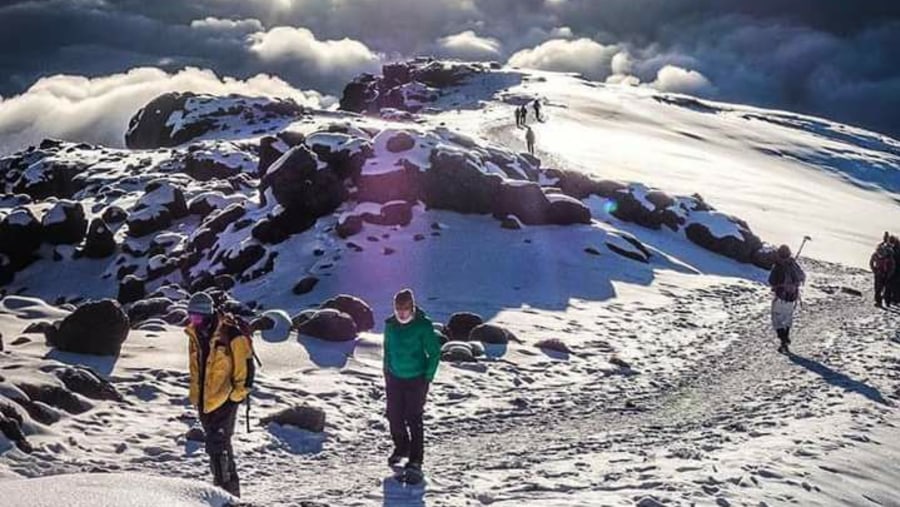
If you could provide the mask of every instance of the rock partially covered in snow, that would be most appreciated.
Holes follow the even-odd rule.
[[[266,319],[272,324],[261,330],[262,338],[268,341],[283,341],[287,339],[292,329],[292,321],[290,316],[284,310],[270,310],[263,313],[261,318]]]
[[[319,306],[324,309],[329,308],[337,310],[351,316],[359,332],[363,332],[368,331],[374,328],[374,315],[371,308],[366,302],[359,298],[350,295],[342,294],[326,300]]]
[[[341,180],[330,170],[319,166],[320,162],[317,155],[304,145],[299,145],[290,150],[269,167],[263,179],[263,186],[272,193],[279,204],[284,207],[287,215],[317,218],[333,212],[346,198],[347,192]]]
[[[145,193],[139,200],[128,218],[129,236],[140,237],[168,228],[173,221],[187,216],[188,212],[187,206],[182,189],[168,180],[155,180],[147,184]]]
[[[27,195],[36,200],[41,200],[51,197],[67,199],[72,198],[81,186],[74,177],[83,172],[85,165],[77,161],[59,160],[54,157],[48,156],[30,164],[21,174],[12,188],[14,192]]]
[[[117,301],[108,299],[87,303],[77,308],[74,312],[63,319],[56,331],[48,334],[47,338],[50,345],[62,351],[98,355],[118,355],[120,349],[128,335],[130,324],[129,319]]]
[[[348,341],[355,339],[358,333],[358,329],[354,320],[351,316],[338,310],[332,309],[322,309],[303,316],[302,320],[295,317],[294,321],[299,323],[297,327],[299,333],[305,335],[321,339],[327,341],[339,342]]]
[[[736,218],[713,211],[709,212],[694,213],[691,217],[692,222],[687,225],[685,233],[690,240],[708,250],[745,263],[750,263],[763,258],[755,254],[764,247],[762,241],[750,231],[745,222]]]
[[[445,331],[451,341],[468,341],[470,334],[474,328],[484,323],[483,318],[478,314],[467,312],[458,312],[451,315],[445,328]]]
[[[652,253],[637,239],[629,235],[617,233],[609,233],[606,240],[606,245],[612,252],[630,259],[645,263],[648,263]]]
[[[116,252],[116,244],[113,233],[104,220],[100,217],[95,217],[91,222],[88,231],[83,250],[83,254],[89,258],[105,258]]]
[[[469,336],[469,341],[476,341],[488,344],[506,344],[512,341],[518,341],[514,334],[505,328],[494,324],[485,323],[473,328]]]
[[[60,200],[51,207],[42,218],[43,238],[51,244],[78,244],[84,239],[88,224],[83,206],[78,202]]]
[[[91,399],[121,402],[125,399],[122,396],[110,382],[97,375],[94,371],[89,368],[77,366],[70,366],[57,371],[56,375],[69,390]]]
[[[305,405],[301,405],[285,409],[270,415],[261,418],[261,423],[266,424],[275,423],[283,426],[288,425],[309,431],[319,433],[324,431],[326,423],[326,414],[321,408]]]
[[[443,345],[441,349],[441,360],[449,362],[477,362],[477,359],[472,347],[472,344],[468,342],[450,341]]]
[[[16,269],[25,265],[32,259],[33,254],[39,247],[42,241],[42,226],[29,208],[17,208],[0,220],[0,252],[8,257],[11,269]]]
[[[159,96],[151,101],[131,118],[125,137],[126,147],[133,149],[150,149],[176,146],[200,137],[208,133],[250,125],[300,117],[303,111],[302,107],[290,99],[258,98],[235,96],[219,97],[189,93],[170,92]]]
[[[416,112],[438,98],[440,89],[460,84],[474,74],[486,71],[488,65],[477,63],[447,62],[424,58],[419,58],[405,62],[398,62],[385,65],[382,70],[384,76],[378,77],[368,74],[363,74],[355,79],[345,87],[340,102],[340,108],[347,111],[376,113],[383,108]]]
[[[121,304],[125,305],[142,299],[146,296],[145,279],[132,275],[127,275],[120,281],[117,296],[117,301]]]

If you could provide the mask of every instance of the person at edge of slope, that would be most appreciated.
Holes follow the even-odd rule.
[[[408,458],[402,476],[404,481],[414,484],[421,482],[424,453],[424,430],[423,415],[430,384],[435,377],[440,360],[441,344],[431,321],[423,311],[416,307],[413,291],[405,288],[395,295],[393,301],[393,315],[386,320],[384,335],[384,371],[386,391],[387,413],[394,449],[387,462],[391,466],[399,465],[403,458]]]
[[[526,132],[526,140],[528,152],[532,155],[534,155],[535,149],[535,136],[534,132],[531,127],[526,127],[527,131]]]
[[[522,121],[521,108],[519,107],[515,107],[515,119],[517,128],[522,126]]]
[[[900,240],[897,236],[891,235],[890,240],[893,252],[894,268],[893,276],[891,278],[888,282],[889,296],[888,303],[895,306],[900,306]]]
[[[522,127],[527,125],[527,113],[528,115],[527,106],[524,104],[519,107],[521,122]]]
[[[886,302],[890,306],[890,294],[888,287],[889,282],[895,274],[894,251],[891,244],[889,233],[885,231],[883,241],[876,248],[870,259],[869,265],[874,277],[874,294],[875,306],[880,307]],[[888,296],[888,301],[885,301],[885,296]]]
[[[209,457],[214,484],[224,489],[235,496],[240,497],[240,483],[236,468],[231,440],[234,430],[238,408],[248,395],[254,369],[252,347],[248,333],[233,316],[216,311],[215,304],[211,296],[200,291],[190,298],[187,310],[189,318],[185,331],[189,338],[190,402],[198,408],[200,421],[206,436],[206,452]]]
[[[771,308],[772,323],[780,342],[778,353],[789,354],[790,338],[790,331],[792,326],[794,313],[800,296],[800,287],[805,281],[805,273],[793,257],[790,248],[786,245],[782,245],[777,249],[775,264],[770,273],[768,282],[773,291],[774,296]]]
[[[539,122],[543,121],[541,114],[541,106],[540,101],[539,99],[535,99],[533,103],[533,107],[536,120]]]
[[[900,306],[900,240],[897,236],[891,235],[891,244],[894,248],[894,275],[891,281],[891,304],[895,306]]]

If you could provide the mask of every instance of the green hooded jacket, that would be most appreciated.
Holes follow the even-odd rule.
[[[386,320],[384,336],[384,366],[389,373],[398,378],[405,379],[424,377],[430,382],[434,379],[440,359],[441,345],[431,321],[423,311],[417,308],[415,316],[412,321],[406,324],[400,324],[394,315]]]

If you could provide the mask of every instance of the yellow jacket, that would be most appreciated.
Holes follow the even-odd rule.
[[[249,393],[248,382],[248,373],[252,367],[253,356],[250,339],[241,333],[236,325],[230,322],[229,317],[219,315],[218,323],[210,339],[209,352],[205,365],[201,368],[200,360],[201,348],[197,332],[190,323],[185,330],[189,338],[190,401],[204,413],[209,413],[220,407],[228,400],[238,403],[242,402]]]

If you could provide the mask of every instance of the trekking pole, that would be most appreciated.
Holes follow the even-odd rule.
[[[795,256],[795,260],[798,259],[804,247],[807,242],[812,240],[811,236],[806,235],[803,239],[799,248]]]

